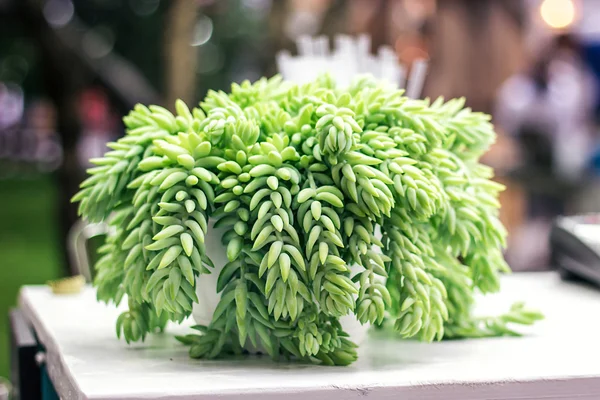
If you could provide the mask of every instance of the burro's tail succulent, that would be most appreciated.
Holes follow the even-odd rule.
[[[356,347],[340,325],[340,317],[353,315],[361,322],[396,330],[400,336],[424,340],[518,334],[512,324],[531,324],[542,316],[518,303],[502,316],[476,319],[472,314],[474,294],[498,291],[500,273],[510,271],[501,256],[506,234],[498,218],[498,194],[503,187],[492,180],[492,171],[478,160],[496,139],[489,116],[464,108],[464,100],[414,100],[403,96],[402,91],[368,77],[358,79],[348,88],[337,88],[330,77],[302,85],[290,84],[277,77],[233,86],[230,94],[211,91],[199,106],[191,110],[179,100],[173,113],[162,107],[138,105],[124,119],[127,135],[112,144],[104,157],[91,160],[95,165],[73,201],[78,201],[80,214],[92,222],[107,221],[111,228],[95,268],[98,299],[119,303],[125,294],[130,308],[117,319],[117,334],[129,342],[144,339],[147,334],[163,329],[168,321],[180,322],[190,316],[196,298],[196,284],[215,268],[204,247],[211,220],[226,232],[222,238],[228,261],[220,271],[214,291],[222,295],[209,325],[193,327],[199,332],[178,338],[190,346],[190,356],[205,359],[258,347],[275,358],[292,357],[329,365],[348,365],[356,359]]]

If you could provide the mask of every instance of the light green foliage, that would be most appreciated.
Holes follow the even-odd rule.
[[[463,100],[435,101],[407,99],[400,91],[367,78],[358,79],[350,88],[339,90],[330,76],[299,86],[275,78],[232,86],[232,94],[211,91],[197,109],[177,101],[175,115],[161,107],[139,105],[124,119],[128,135],[109,146],[114,150],[97,160],[75,201],[80,201],[80,213],[92,221],[107,220],[112,229],[101,251],[96,282],[99,300],[119,302],[126,293],[130,308],[117,320],[117,334],[132,342],[144,338],[147,333],[162,329],[168,320],[180,322],[191,314],[197,280],[213,268],[204,244],[210,217],[227,232],[221,237],[229,260],[220,273],[215,291],[222,294],[210,325],[195,327],[200,333],[178,338],[190,346],[190,356],[205,359],[258,347],[274,357],[295,357],[329,365],[347,365],[356,359],[355,346],[341,327],[338,318],[353,313],[360,322],[393,327],[403,336],[429,341],[446,337],[476,337],[517,333],[508,324],[530,324],[542,316],[518,304],[502,317],[475,319],[471,314],[474,292],[497,292],[499,272],[509,271],[501,255],[505,232],[498,218],[498,192],[503,188],[492,180],[492,170],[477,161],[495,139],[489,117],[464,107]]]

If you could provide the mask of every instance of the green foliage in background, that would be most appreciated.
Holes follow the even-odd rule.
[[[126,293],[130,308],[117,320],[117,333],[129,341],[143,340],[147,333],[163,329],[168,320],[180,322],[191,314],[197,280],[214,268],[204,245],[210,219],[216,220],[215,227],[227,229],[222,239],[229,260],[220,273],[215,291],[222,294],[210,325],[196,327],[200,334],[180,338],[190,346],[190,356],[209,358],[259,347],[274,357],[290,356],[330,365],[347,365],[356,359],[355,345],[341,327],[338,318],[352,313],[362,323],[393,327],[402,336],[428,341],[450,337],[514,334],[510,323],[530,324],[541,316],[517,304],[503,317],[479,320],[471,316],[475,293],[499,290],[499,274],[509,270],[501,255],[506,233],[498,218],[498,193],[503,187],[491,180],[492,170],[477,161],[496,138],[488,116],[463,107],[463,100],[441,101],[413,100],[403,96],[401,91],[368,78],[359,78],[348,88],[340,90],[328,76],[301,86],[275,79],[232,85],[231,94],[211,91],[199,107],[192,109],[178,101],[175,115],[161,107],[138,105],[124,120],[128,131],[103,158],[97,159],[75,200],[80,202],[80,213],[93,222],[107,220],[112,230],[97,262],[98,299],[119,303]]]
[[[56,201],[57,195],[52,176],[38,176],[24,177],[0,179],[0,234],[0,253],[2,257],[2,269],[0,284],[0,313],[4,318],[0,324],[0,376],[10,378],[10,346],[8,320],[8,313],[10,309],[17,306],[18,291],[22,285],[43,284],[47,281],[59,278],[64,273],[58,248],[58,239],[56,232],[58,221],[53,217],[57,207]],[[4,171],[10,171],[10,165],[2,164]]]

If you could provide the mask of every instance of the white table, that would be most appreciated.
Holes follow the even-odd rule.
[[[530,329],[526,337],[454,341],[426,344],[410,341],[371,338],[359,349],[360,360],[349,367],[325,367],[287,363],[275,364],[269,358],[254,357],[212,361],[192,360],[188,358],[187,349],[175,341],[173,334],[182,332],[182,327],[173,327],[165,334],[152,337],[144,343],[129,346],[115,338],[115,321],[120,311],[95,301],[95,292],[91,287],[76,295],[54,295],[44,286],[26,286],[20,293],[20,307],[47,349],[47,366],[58,393],[64,399],[241,399],[311,399],[346,399],[363,398],[413,400],[528,399],[577,400],[600,399],[600,290],[563,282],[554,273],[514,274],[504,278],[502,294],[486,297],[480,304],[483,311],[492,313],[505,310],[512,301],[522,300],[544,312],[547,318]]]

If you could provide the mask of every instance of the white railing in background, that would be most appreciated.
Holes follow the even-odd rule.
[[[329,73],[333,75],[337,83],[342,87],[349,85],[354,77],[364,74],[371,74],[377,78],[394,84],[401,88],[406,88],[406,95],[412,98],[420,98],[426,76],[428,64],[426,60],[417,60],[409,67],[400,63],[393,49],[389,46],[381,46],[377,51],[376,55],[371,54],[371,40],[369,36],[363,34],[355,38],[345,35],[337,35],[334,39],[334,47],[330,49],[328,37],[322,36],[316,37],[302,36],[297,39],[296,44],[298,55],[294,56],[288,51],[281,51],[276,55],[277,68],[284,79],[301,83],[305,83],[313,80],[322,73]],[[406,79],[409,68],[410,74]]]

